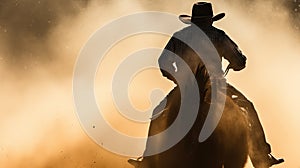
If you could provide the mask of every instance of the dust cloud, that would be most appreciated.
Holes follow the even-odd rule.
[[[91,34],[106,23],[121,16],[144,10],[160,11],[178,14],[189,14],[194,0],[183,1],[175,0],[171,3],[166,1],[127,0],[121,1],[95,0],[91,1],[51,0],[38,1],[28,0],[0,0],[0,80],[0,167],[107,167],[131,167],[126,162],[126,158],[111,153],[101,148],[86,136],[80,125],[74,109],[72,93],[72,74],[78,53]],[[237,43],[248,58],[247,68],[241,72],[230,72],[227,80],[243,92],[254,104],[258,111],[268,139],[271,144],[275,156],[285,157],[286,163],[277,167],[299,167],[300,163],[297,156],[299,156],[298,145],[300,141],[299,126],[299,93],[300,79],[298,74],[300,61],[299,52],[299,13],[295,9],[299,10],[299,1],[264,1],[258,0],[241,2],[236,0],[226,1],[214,1],[213,4],[215,13],[226,12],[226,18],[214,24],[228,33]],[[166,92],[173,86],[162,78],[157,70],[137,77],[133,84],[144,91],[136,91],[131,88],[133,100],[139,108],[146,108],[149,104],[147,94],[143,88],[145,80],[150,78],[153,83],[146,85],[147,89],[161,82]],[[109,116],[114,126],[122,131],[136,135],[144,135],[148,125],[143,124],[139,125],[131,124],[117,116],[114,107],[107,106],[107,111],[112,111],[113,115]],[[137,50],[148,46],[163,47],[169,38],[147,35],[128,39],[132,50]],[[117,45],[115,49],[111,51],[110,55],[120,55],[119,50],[124,54],[132,51]],[[139,41],[144,38],[149,40],[142,45]],[[110,77],[96,81],[99,85]],[[139,102],[144,96],[147,100]],[[100,100],[102,95],[97,91]],[[107,64],[107,68],[112,68]]]

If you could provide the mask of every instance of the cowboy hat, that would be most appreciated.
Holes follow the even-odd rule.
[[[213,17],[213,12],[211,3],[205,2],[196,2],[198,3],[194,3],[192,10],[192,16],[186,15],[180,15],[179,18],[183,23],[190,24],[194,21],[199,21],[203,20],[212,19],[213,22],[222,19],[225,15],[225,13],[221,13],[214,16]]]

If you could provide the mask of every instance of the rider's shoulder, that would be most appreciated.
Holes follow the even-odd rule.
[[[222,30],[213,26],[209,27],[211,28],[205,29],[203,30],[206,34],[215,36],[221,38],[221,37],[226,38],[228,38],[228,36],[225,32],[225,31]],[[184,36],[184,37],[190,34],[193,34],[195,29],[190,25],[190,26],[185,27],[177,31],[173,34],[173,37],[179,37]]]
[[[191,30],[191,26],[186,26],[188,27],[185,27],[177,31],[172,35],[174,36],[184,34],[185,34],[189,31]]]
[[[174,33],[173,34],[171,40],[172,41],[177,41],[179,39],[185,39],[189,38],[192,34],[192,30],[191,30],[190,26],[186,27],[185,27],[179,30]]]
[[[227,36],[227,34],[225,33],[226,32],[218,28],[213,26],[212,29],[217,33],[224,36]]]

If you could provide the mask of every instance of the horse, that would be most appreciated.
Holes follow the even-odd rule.
[[[225,105],[223,111],[222,116],[216,128],[208,139],[201,143],[198,140],[199,134],[207,116],[209,107],[212,105],[204,101],[203,84],[205,82],[203,79],[203,73],[199,72],[196,76],[199,88],[200,100],[200,104],[197,117],[192,127],[187,134],[175,145],[169,149],[161,153],[151,156],[146,156],[138,161],[131,160],[127,161],[137,168],[186,168],[184,167],[193,168],[241,168],[245,165],[248,155],[248,129],[247,116],[243,111],[233,100],[229,95],[226,95]],[[148,135],[152,136],[160,133],[169,127],[174,121],[178,117],[178,113],[180,108],[181,96],[179,87],[175,87],[161,103],[154,109],[154,113],[161,110],[161,104],[166,104],[164,112],[159,116],[151,121],[149,129]]]

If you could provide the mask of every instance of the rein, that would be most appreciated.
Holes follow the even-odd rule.
[[[231,67],[229,66],[231,65],[228,65],[224,73],[224,77],[226,77]]]

